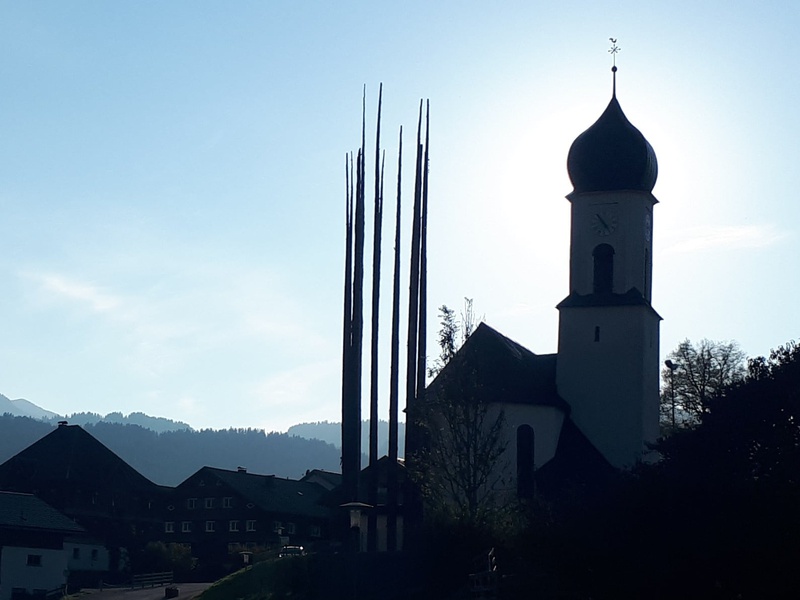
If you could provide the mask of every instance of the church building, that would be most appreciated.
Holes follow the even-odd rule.
[[[568,294],[559,304],[559,336],[557,354],[537,355],[482,323],[428,388],[428,394],[451,393],[464,383],[468,372],[475,400],[489,402],[496,414],[503,413],[506,448],[503,461],[518,492],[523,496],[542,472],[598,467],[626,469],[649,459],[649,445],[658,438],[659,378],[659,327],[661,318],[652,306],[652,253],[653,209],[658,200],[651,194],[657,178],[657,162],[654,150],[639,130],[628,121],[617,99],[615,84],[610,102],[596,122],[574,140],[567,157],[567,169],[574,189],[566,196],[571,205],[571,227]]]

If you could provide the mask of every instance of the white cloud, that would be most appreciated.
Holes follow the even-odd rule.
[[[37,282],[46,293],[55,294],[62,297],[79,302],[88,307],[95,312],[107,313],[112,311],[120,306],[121,302],[119,298],[94,285],[70,279],[62,275],[46,273],[41,274],[25,273],[27,277]]]
[[[700,227],[687,229],[677,235],[674,241],[666,247],[663,254],[682,254],[708,250],[726,250],[759,248],[772,245],[787,237],[786,233],[779,231],[772,225],[732,225],[734,226]]]

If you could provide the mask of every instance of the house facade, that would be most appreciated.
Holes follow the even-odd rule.
[[[300,481],[250,473],[246,469],[228,470],[210,467],[203,467],[176,487],[164,511],[161,539],[166,543],[177,543],[190,546],[194,555],[203,563],[224,563],[228,555],[253,549],[276,548],[286,544],[312,545],[329,537],[330,508],[322,502],[329,490],[314,481]]]

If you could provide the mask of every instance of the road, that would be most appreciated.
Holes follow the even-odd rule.
[[[82,590],[81,595],[75,594],[71,597],[89,600],[163,600],[165,596],[164,590],[166,586],[132,590],[128,589],[114,589],[94,590],[88,589]],[[199,597],[202,592],[212,585],[211,583],[185,583],[183,584],[175,584],[179,589],[178,600],[191,600]]]

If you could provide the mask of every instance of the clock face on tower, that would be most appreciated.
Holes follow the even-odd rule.
[[[616,230],[618,222],[617,216],[614,212],[607,210],[594,212],[591,221],[592,230],[599,236],[608,236]]]

